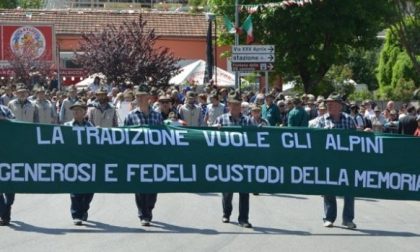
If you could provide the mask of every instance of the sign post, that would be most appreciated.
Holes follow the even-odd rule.
[[[232,47],[232,51],[231,66],[233,71],[238,72],[254,72],[258,71],[261,72],[265,72],[265,92],[268,93],[268,72],[274,70],[275,52],[275,45],[236,45]]]
[[[274,69],[275,53],[275,45],[240,45],[238,46],[232,46],[232,56],[231,60],[232,64],[232,70],[236,72],[245,72],[264,71],[262,72],[271,71]]]

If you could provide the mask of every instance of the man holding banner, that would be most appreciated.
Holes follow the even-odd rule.
[[[135,95],[136,95],[137,107],[129,113],[125,119],[124,124],[126,126],[139,126],[148,125],[152,126],[157,125],[163,125],[163,121],[161,113],[155,111],[150,107],[149,100],[149,87],[142,84],[137,89]],[[138,213],[142,226],[149,226],[153,216],[152,211],[154,207],[157,200],[157,193],[136,193],[135,196],[136,204],[138,209]]]
[[[342,100],[340,94],[332,93],[326,100],[327,107],[328,113],[323,116],[319,119],[317,124],[314,128],[334,129],[332,128],[341,129],[357,129],[354,120],[346,113],[342,112]],[[324,227],[333,227],[333,224],[336,219],[337,215],[337,207],[336,196],[328,195],[324,195],[324,209],[325,213],[324,222]],[[354,216],[354,196],[344,196],[343,219],[342,225],[350,229],[355,229],[357,225],[353,222]]]
[[[215,126],[219,127],[230,126],[251,126],[252,124],[251,119],[241,113],[241,104],[242,100],[239,93],[233,92],[228,95],[228,108],[229,112],[221,115],[216,120]],[[238,222],[240,226],[247,228],[252,228],[252,224],[248,222],[249,208],[249,193],[239,193],[239,213]],[[232,203],[233,193],[223,193],[222,196],[223,215],[222,222],[225,223],[229,223],[232,210]]]
[[[90,207],[90,204],[93,198],[94,193],[85,193],[81,194],[77,193],[71,193],[71,214],[75,225],[82,225],[82,221],[87,221],[88,217],[88,211]],[[73,114],[73,120],[68,122],[63,123],[65,126],[82,127],[95,127],[90,121],[86,120],[86,116],[87,106],[86,104],[80,101],[76,101],[70,108]]]
[[[0,226],[2,226],[9,225],[11,216],[11,207],[14,201],[15,195],[14,193],[0,193]],[[7,107],[0,104],[0,120],[14,119],[15,117],[11,110]]]

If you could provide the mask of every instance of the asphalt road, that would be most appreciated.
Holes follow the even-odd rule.
[[[336,221],[337,227],[329,229],[322,226],[322,200],[321,196],[289,195],[284,194],[251,196],[250,222],[254,225],[254,229],[243,229],[235,223],[225,224],[221,222],[221,196],[217,194],[159,194],[152,227],[141,227],[138,219],[133,194],[95,194],[89,214],[90,220],[83,226],[73,226],[69,211],[70,200],[69,195],[40,195],[18,194],[13,208],[11,225],[7,227],[0,227],[0,251],[222,251],[382,251],[420,251],[420,202],[408,201],[395,201],[368,199],[356,199],[356,220],[358,230],[350,230],[340,227],[341,217]],[[234,195],[234,210],[231,220],[236,221],[238,195]],[[338,199],[340,214],[342,207],[342,200]]]

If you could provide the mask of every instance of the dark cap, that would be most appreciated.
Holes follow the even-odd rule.
[[[148,86],[144,84],[140,84],[136,89],[135,91],[135,95],[148,95],[150,90]]]
[[[77,101],[71,106],[70,107],[71,111],[72,110],[76,108],[81,108],[86,110],[87,108],[87,107],[86,103],[83,102],[79,100]]]
[[[294,96],[292,100],[293,104],[297,105],[295,104],[298,104],[302,103],[302,101],[300,97],[299,96],[295,96],[295,98]]]
[[[235,91],[233,91],[228,94],[228,102],[231,103],[241,103],[242,101],[241,95],[237,92]]]
[[[357,108],[355,109],[359,109],[359,105],[358,107],[357,103],[350,103],[350,108],[352,109]]]
[[[342,98],[340,94],[336,93],[331,93],[325,101],[328,102],[335,102],[342,103]]]
[[[28,92],[28,90],[26,86],[22,84],[20,85],[18,85],[16,89],[16,92]]]
[[[194,99],[198,96],[197,95],[194,91],[188,91],[186,94],[186,98],[190,99]]]
[[[171,101],[171,98],[167,95],[161,95],[160,97],[159,95],[158,101],[161,102],[167,102]]]

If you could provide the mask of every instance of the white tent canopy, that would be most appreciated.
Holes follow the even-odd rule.
[[[94,82],[95,77],[101,77],[99,78],[104,79],[106,78],[104,74],[100,73],[96,73],[89,76],[85,79],[81,81],[74,85],[80,90],[83,89],[87,89],[88,85]]]
[[[187,82],[191,83],[195,83],[197,85],[203,85],[206,63],[204,60],[198,60],[181,68],[181,72],[175,76],[170,79],[170,84],[181,85]],[[235,75],[220,68],[217,68],[217,81],[216,85],[222,87],[233,87],[235,84]],[[212,79],[216,82],[215,70]]]

